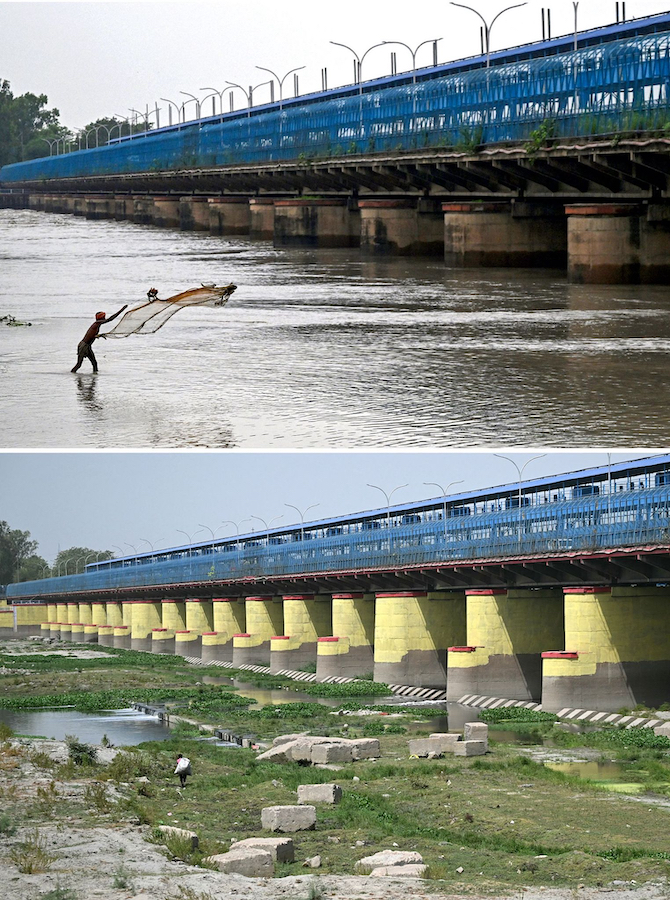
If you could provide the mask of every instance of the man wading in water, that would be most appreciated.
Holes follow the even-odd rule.
[[[77,351],[78,356],[76,366],[70,371],[75,374],[81,366],[84,359],[87,358],[91,361],[94,373],[98,372],[97,361],[92,349],[93,342],[99,337],[106,337],[98,334],[101,326],[110,322],[117,318],[127,307],[125,304],[121,309],[107,319],[105,311],[96,313],[95,321],[88,329],[84,337],[78,346]]]

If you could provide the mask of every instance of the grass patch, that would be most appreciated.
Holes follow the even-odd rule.
[[[11,862],[18,868],[19,872],[26,874],[35,874],[47,871],[56,858],[48,853],[46,842],[36,828],[24,841],[11,848],[9,855]]]

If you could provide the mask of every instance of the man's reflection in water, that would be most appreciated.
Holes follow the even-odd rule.
[[[96,395],[96,389],[97,379],[93,373],[76,376],[76,381],[78,393],[78,398],[87,411],[96,412],[102,412],[103,408]]]

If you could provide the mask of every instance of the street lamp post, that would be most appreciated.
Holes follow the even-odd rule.
[[[234,521],[230,520],[224,520],[221,525],[231,524],[235,526],[237,539],[236,542],[236,547],[237,563],[239,568],[240,554],[240,543],[239,539],[240,533],[240,525],[247,521],[251,520],[247,518],[238,523]]]
[[[381,43],[384,45],[391,44],[396,45],[400,45],[408,49],[412,57],[413,77],[413,84],[416,84],[416,58],[419,50],[426,44],[433,43],[436,49],[438,41],[443,39],[439,38],[437,39],[431,39],[424,41],[417,46],[415,50],[412,50],[410,46],[401,41],[385,41]],[[434,64],[437,64],[436,57],[436,51],[435,49],[434,60]]]
[[[277,521],[283,517],[283,515],[277,516],[271,519],[269,523],[262,518],[251,514],[250,518],[255,519],[262,522],[265,527],[268,533],[273,522]],[[268,537],[269,540],[269,534]]]
[[[266,67],[256,66],[257,69],[267,72],[273,76],[277,81],[279,85],[279,107],[281,112],[283,105],[283,86],[284,82],[288,76],[296,72],[303,70],[305,66],[295,68],[286,73],[282,79],[272,70]]]
[[[224,94],[228,91],[232,90],[232,86],[228,86],[221,91],[211,87],[204,87],[199,90],[206,91],[212,91],[211,95],[213,102],[213,115],[216,115],[215,104],[214,96],[218,96],[220,101],[220,114],[223,115],[223,103],[222,99]],[[202,102],[204,103],[210,97],[206,97]],[[232,101],[231,104],[231,113],[232,111]],[[232,100],[232,94],[231,96],[231,102]]]
[[[172,101],[167,98],[159,98],[166,103],[170,104],[168,108],[169,120],[169,126],[173,125],[172,124],[172,107],[174,106],[177,112],[177,120],[178,130],[181,130],[181,114],[183,110],[183,103],[181,107],[173,101]]]
[[[359,57],[355,50],[347,45],[338,42],[330,41],[330,43],[348,50],[353,54],[354,58],[355,83],[359,84],[359,120],[360,136],[364,137],[363,120],[363,100],[362,66],[366,57],[372,50],[383,45],[388,42],[381,42],[374,45],[369,48]]]
[[[241,90],[247,99],[248,107],[248,117],[250,117],[253,104],[253,95],[256,90],[261,87],[272,83],[271,81],[267,81],[254,86],[249,86],[248,90],[236,83],[226,82],[231,88],[237,88]]]
[[[492,454],[511,463],[517,470],[519,480],[518,485],[518,500],[519,514],[518,537],[519,550],[521,549],[522,541],[522,478],[525,468],[532,462],[543,457],[547,454],[541,454],[530,459],[525,462],[522,467],[519,467],[515,460],[500,454]]]
[[[50,149],[50,156],[53,155],[53,148],[54,144],[57,144],[58,140],[58,139],[51,140],[44,138],[40,139],[45,142],[49,145]]]
[[[502,10],[492,19],[489,24],[479,11],[472,7],[461,3],[455,2],[451,0],[451,5],[466,9],[476,14],[483,23],[483,27],[485,42],[486,64],[487,70],[490,66],[490,37],[492,28],[495,23],[503,14],[512,9],[527,5],[526,1],[506,7]]]
[[[285,503],[284,505],[297,511],[300,517],[301,523],[300,539],[301,543],[300,551],[301,563],[304,559],[304,518],[308,511],[320,505],[319,503],[314,504],[309,506],[303,511],[294,505]]]
[[[452,482],[447,485],[446,489],[441,486],[441,484],[433,482],[423,483],[427,486],[437,486],[440,490],[444,498],[443,507],[444,535],[445,539],[445,547],[446,549],[447,537],[447,531],[446,498],[449,488],[457,484],[463,483],[463,480],[462,480]]]
[[[368,483],[367,486],[377,489],[384,495],[387,503],[387,527],[389,535],[389,556],[393,555],[392,554],[391,525],[390,506],[390,500],[394,493],[399,490],[408,486],[408,484],[401,485],[394,488],[388,493],[381,487]]]
[[[188,92],[180,90],[179,92],[191,98],[191,100],[185,101],[184,107],[188,102],[194,101],[196,105],[196,120],[199,120],[201,117],[201,107],[200,100],[194,95]]]

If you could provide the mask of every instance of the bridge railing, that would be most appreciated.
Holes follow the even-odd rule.
[[[255,110],[192,123],[99,148],[5,166],[0,171],[0,181],[7,184],[34,180],[194,169],[308,159],[341,157],[351,154],[415,150],[430,146],[471,150],[482,144],[527,141],[542,124],[548,137],[583,136],[612,133],[662,131],[670,124],[670,32],[633,38],[550,57],[468,71],[400,86],[368,90],[334,99],[316,98],[300,106]]]
[[[435,565],[463,560],[505,558],[571,551],[595,551],[600,549],[639,546],[670,541],[670,485],[492,511],[387,527],[300,541],[294,533],[284,543],[274,543],[262,534],[246,546],[233,540],[215,551],[158,562],[147,556],[117,561],[96,572],[52,578],[8,586],[8,598],[26,598],[55,593],[68,593],[174,584],[332,572],[348,572],[418,565]]]

